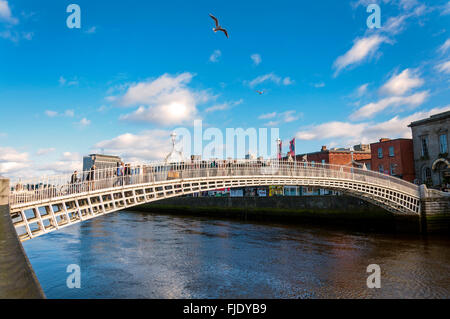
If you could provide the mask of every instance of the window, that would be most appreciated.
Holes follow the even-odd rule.
[[[395,169],[397,165],[395,164],[390,164],[390,175],[394,176],[395,174]]]
[[[389,155],[390,157],[394,157],[395,153],[394,152],[394,146],[390,146],[389,149]]]
[[[447,134],[441,134],[439,137],[440,154],[444,154],[448,152],[447,138]]]
[[[326,160],[324,159],[322,159],[322,164],[326,164]]]
[[[378,158],[383,158],[383,152],[382,148],[378,148]]]
[[[431,181],[431,169],[429,167],[425,167],[423,170],[423,181],[426,182]]]
[[[384,169],[383,165],[379,165],[379,171],[380,173],[384,173]]]
[[[311,167],[315,167],[315,161],[311,161]]]
[[[425,136],[421,138],[422,153],[422,157],[427,157],[429,156],[428,149],[428,138],[429,137]]]
[[[371,170],[371,164],[370,163],[366,163],[366,166],[367,170]]]

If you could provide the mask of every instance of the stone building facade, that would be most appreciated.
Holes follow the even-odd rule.
[[[430,187],[438,188],[450,182],[449,148],[448,143],[449,139],[450,119],[450,111],[436,114],[428,118],[413,122],[409,126],[412,130],[414,153],[414,160],[416,176],[416,182],[420,184],[425,184]]]

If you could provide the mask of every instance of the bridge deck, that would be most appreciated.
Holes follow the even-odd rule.
[[[98,170],[93,175],[86,172],[71,184],[71,175],[53,176],[40,179],[15,183],[10,195],[11,217],[21,239],[26,240],[71,224],[132,206],[165,198],[221,188],[270,185],[299,185],[338,190],[374,203],[392,212],[406,214],[420,214],[420,196],[418,186],[397,178],[371,171],[346,166],[293,162],[240,160],[232,163],[223,161],[207,161],[171,164],[167,165],[161,163],[132,167],[128,175],[118,175],[115,169]]]

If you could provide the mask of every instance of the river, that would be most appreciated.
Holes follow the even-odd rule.
[[[25,242],[24,247],[47,298],[450,298],[450,238],[363,233],[326,227],[273,224],[186,216],[174,216],[128,211],[109,214]],[[381,269],[381,289],[368,289],[366,282],[368,276],[367,269],[368,264],[378,264]],[[72,264],[80,265],[80,288],[68,288],[66,281],[68,276],[67,267]]]

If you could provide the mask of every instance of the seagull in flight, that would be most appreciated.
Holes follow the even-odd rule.
[[[260,95],[264,94],[265,90],[260,90],[262,91],[256,90],[254,91],[256,92]]]
[[[219,25],[219,23],[218,19],[211,14],[209,14],[210,16],[215,22],[216,27],[214,28],[213,29],[214,32],[221,31],[225,33],[223,34],[225,34],[227,38],[229,38],[227,30],[223,28]]]

